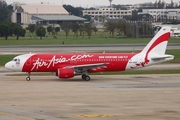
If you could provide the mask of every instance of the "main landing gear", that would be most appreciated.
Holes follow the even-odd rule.
[[[82,74],[82,79],[86,81],[89,81],[90,79],[90,77],[88,75],[84,74]]]
[[[25,79],[28,81],[30,81],[31,77],[30,79],[30,72],[28,72],[28,77]]]

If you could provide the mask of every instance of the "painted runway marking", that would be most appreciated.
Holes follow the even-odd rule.
[[[76,117],[81,118],[101,118],[114,117],[113,115],[107,114],[86,114],[82,115],[76,115]]]
[[[32,118],[27,117],[14,114],[4,112],[0,112],[0,115],[3,115],[15,118],[23,120],[35,120]]]
[[[154,112],[144,113],[134,113],[130,114],[126,113],[122,114],[110,115],[112,114],[89,114],[75,115],[76,117],[81,118],[105,118],[120,117],[124,117],[133,116],[131,117],[136,116],[149,116],[164,115],[180,115],[180,112],[178,111],[158,111],[160,112],[152,113]],[[165,113],[167,114],[164,114]]]

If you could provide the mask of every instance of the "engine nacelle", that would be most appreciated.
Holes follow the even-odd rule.
[[[75,74],[73,73],[75,73],[73,68],[62,68],[58,69],[57,73],[59,78],[70,78],[74,77]]]

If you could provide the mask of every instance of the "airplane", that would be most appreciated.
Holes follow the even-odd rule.
[[[61,54],[43,53],[32,54],[32,53],[27,54],[23,54],[15,57],[10,61],[5,64],[5,68],[15,71],[26,72],[28,73],[28,77],[25,79],[28,81],[31,79],[29,75],[33,72],[54,72],[56,76],[57,76],[62,79],[71,78],[77,75],[81,75],[82,79],[86,81],[90,81],[90,75],[89,77],[88,73],[99,72],[104,72],[123,71],[131,69],[143,68],[144,67],[155,64],[160,63],[174,59],[174,56],[172,55],[165,54],[166,49],[169,37],[170,37],[170,33],[171,27],[167,26],[163,27],[159,30],[159,31],[151,40],[145,47],[143,50],[137,53],[82,53],[78,54],[68,53]]]

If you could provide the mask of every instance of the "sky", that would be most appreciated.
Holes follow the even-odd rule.
[[[109,0],[4,0],[8,3],[6,4],[10,4],[16,1],[16,2],[31,3],[35,3],[48,2],[52,4],[56,4],[60,5],[65,4],[71,5],[75,7],[80,7],[78,6],[85,7],[90,7],[101,6],[99,5],[104,6],[104,5],[107,6],[109,5]],[[112,3],[113,4],[134,4],[148,2],[155,2],[156,0],[113,0]],[[171,0],[163,0],[167,3],[170,3]],[[176,2],[180,1],[180,0],[174,0],[172,1]],[[157,0],[158,1],[160,0]]]

